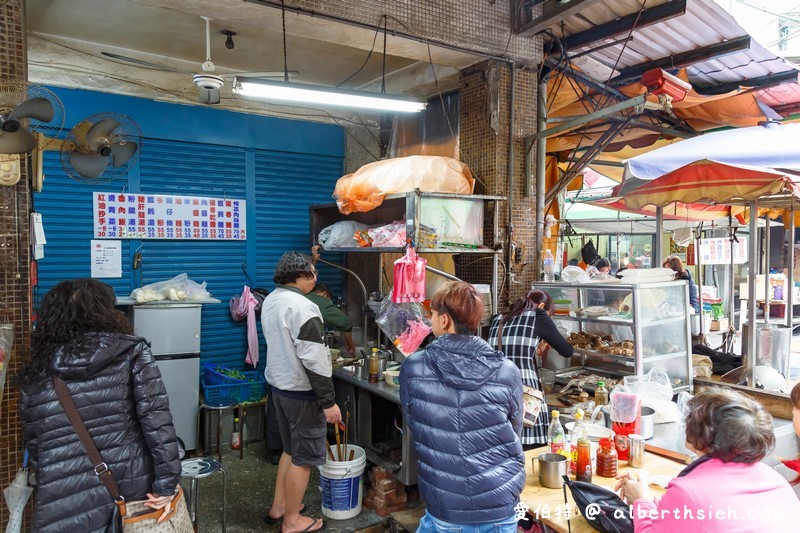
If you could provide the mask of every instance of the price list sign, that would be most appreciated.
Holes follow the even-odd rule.
[[[742,264],[748,261],[747,256],[748,252],[747,237],[738,237],[738,242],[733,241],[733,251],[731,254],[731,242],[729,238],[717,238],[701,239],[700,244],[700,260],[703,265],[720,264],[731,264],[731,255],[733,255],[733,264]]]
[[[95,192],[93,200],[94,212],[94,237],[100,239],[167,239],[190,240],[246,240],[245,219],[246,209],[245,200],[202,197],[144,194]]]

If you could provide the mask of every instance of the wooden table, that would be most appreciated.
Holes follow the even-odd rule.
[[[568,526],[566,518],[563,489],[550,489],[540,485],[538,475],[538,464],[535,475],[532,468],[532,460],[542,453],[547,451],[546,446],[525,452],[527,481],[521,496],[522,502],[528,505],[530,514],[558,532],[568,532]],[[629,468],[626,461],[620,461],[618,470],[620,474],[630,471],[634,477],[643,471],[648,471],[651,477],[656,476],[662,476],[675,477],[686,465],[651,453],[645,452],[645,469]],[[589,533],[595,531],[587,522],[585,518],[579,515],[577,508],[568,489],[567,490],[571,523],[571,532],[576,533]],[[593,474],[592,483],[613,490],[617,481],[612,478],[605,478]],[[660,486],[650,485],[651,492],[656,495],[666,492]]]

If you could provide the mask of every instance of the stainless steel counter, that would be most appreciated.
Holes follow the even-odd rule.
[[[334,385],[338,402],[344,414],[346,407],[342,404],[347,403],[355,416],[351,420],[349,433],[355,444],[365,449],[368,460],[390,472],[400,481],[406,485],[417,484],[417,460],[414,442],[410,431],[404,421],[399,429],[401,434],[401,456],[399,461],[386,456],[382,451],[380,442],[374,442],[373,426],[375,422],[385,422],[387,417],[394,417],[398,409],[391,407],[388,411],[386,401],[399,406],[400,402],[399,388],[388,386],[382,380],[375,384],[369,383],[354,372],[340,368],[333,369]],[[394,449],[398,449],[395,442]]]

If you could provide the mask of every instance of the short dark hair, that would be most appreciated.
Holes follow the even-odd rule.
[[[606,259],[602,257],[598,257],[591,265],[598,269],[606,267],[610,268],[610,262]]]
[[[474,334],[483,316],[484,306],[481,295],[473,285],[465,282],[449,281],[442,285],[435,293],[431,301],[431,309],[440,314],[446,314],[450,316],[454,323],[456,334],[469,335]]]
[[[273,280],[276,284],[283,285],[296,282],[298,278],[314,278],[315,268],[312,259],[308,256],[302,253],[295,251],[290,251],[283,254],[276,265],[274,273]]]
[[[775,442],[772,417],[760,403],[741,393],[720,387],[708,387],[701,390],[687,403],[690,411],[686,419],[686,441],[696,449],[711,457],[726,462],[752,464],[761,460],[774,448]]]
[[[313,293],[325,293],[332,294],[332,293],[326,283],[317,283],[312,290]]]

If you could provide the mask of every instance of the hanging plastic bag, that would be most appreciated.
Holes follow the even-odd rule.
[[[346,215],[355,212],[364,212],[369,211],[380,205],[388,194],[408,192],[418,189],[424,192],[443,192],[463,194],[472,194],[475,180],[467,165],[455,159],[447,157],[415,155],[373,162],[363,166],[354,173],[344,176],[337,181],[333,195],[341,213]]]
[[[431,331],[430,315],[424,306],[420,303],[395,303],[391,295],[382,301],[376,322],[383,332],[405,356],[414,353]]]
[[[425,300],[425,276],[427,261],[425,258],[418,256],[412,247],[408,247],[405,255],[399,259],[394,263],[394,287],[392,292],[393,302],[398,303],[421,302]]]

